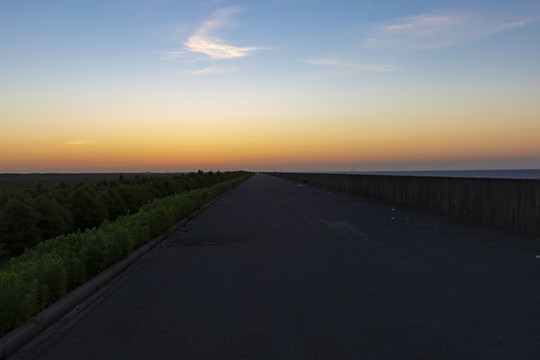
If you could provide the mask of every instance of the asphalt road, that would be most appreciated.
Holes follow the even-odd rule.
[[[182,234],[177,234],[142,260],[86,305],[85,309],[44,334],[36,346],[17,358],[59,359],[540,359],[540,257],[540,241],[460,223],[448,219],[265,175],[257,174],[221,199],[189,224]]]

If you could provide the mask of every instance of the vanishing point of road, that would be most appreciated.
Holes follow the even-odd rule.
[[[540,244],[538,240],[461,223],[445,218],[262,174],[256,174],[217,202],[126,271],[90,300],[74,315],[68,316],[43,334],[33,349],[13,358],[65,359],[540,359]]]

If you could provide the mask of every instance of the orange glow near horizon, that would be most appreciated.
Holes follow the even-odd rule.
[[[384,124],[379,128],[373,126],[364,128],[363,124],[337,123],[330,127],[315,123],[310,127],[306,121],[299,125],[285,129],[267,124],[258,126],[217,126],[217,131],[209,131],[203,126],[193,126],[187,131],[170,127],[166,132],[151,127],[121,132],[116,129],[108,133],[102,128],[84,136],[68,138],[67,134],[20,137],[4,137],[0,146],[1,172],[29,172],[50,169],[58,171],[128,171],[177,171],[200,169],[263,168],[269,167],[276,169],[301,164],[311,165],[315,168],[320,164],[388,163],[432,161],[454,159],[480,158],[490,159],[498,157],[510,161],[514,158],[540,156],[540,146],[537,139],[538,128],[531,127],[528,132],[494,127],[480,131],[463,131],[460,127],[451,124],[427,127],[413,126],[413,130],[408,129],[411,125],[396,125],[390,130]]]

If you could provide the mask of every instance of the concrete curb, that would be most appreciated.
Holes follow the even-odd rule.
[[[0,359],[6,359],[32,340],[42,332],[79,305],[146,254],[156,247],[157,245],[166,240],[170,236],[164,235],[160,235],[149,242],[141,246],[121,260],[92,278],[28,320],[27,322],[4,336],[0,338]],[[173,226],[173,234],[188,223],[225,195],[234,189],[234,188],[227,191],[203,206],[202,208],[191,214]]]

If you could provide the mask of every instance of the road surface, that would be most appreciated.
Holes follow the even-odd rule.
[[[540,257],[540,241],[465,224],[449,219],[266,175],[257,174],[218,201],[190,223],[183,233],[178,233],[143,259],[87,304],[85,309],[44,334],[34,347],[18,354],[14,358],[61,359],[540,359]]]

